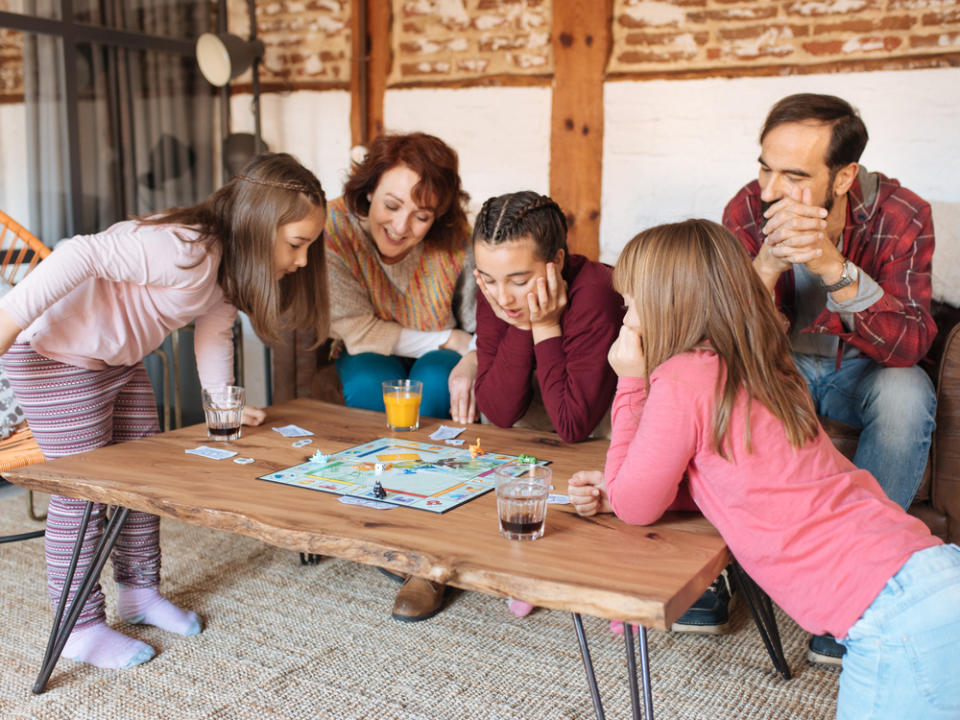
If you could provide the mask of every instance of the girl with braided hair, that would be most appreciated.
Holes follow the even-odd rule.
[[[288,154],[268,154],[255,157],[242,172],[200,204],[118,223],[98,234],[75,237],[60,243],[52,254],[0,300],[0,355],[31,429],[46,459],[55,458],[159,433],[156,401],[142,359],[160,345],[170,332],[194,321],[197,370],[204,387],[233,383],[233,327],[238,309],[248,313],[255,331],[266,341],[279,341],[278,329],[295,326],[312,329],[320,341],[327,335],[327,297],[322,236],[325,219],[325,197],[318,179]],[[181,635],[199,634],[202,624],[196,613],[176,607],[159,594],[159,518],[143,512],[130,512],[113,552],[114,577],[118,584],[118,616],[125,622],[150,624]],[[67,657],[103,668],[129,668],[151,659],[154,648],[106,626],[103,594],[98,584],[92,591],[62,652]],[[85,501],[52,495],[45,532],[48,587],[52,603],[58,604],[82,522]],[[71,604],[103,533],[104,505],[95,503],[82,544],[77,569],[66,602]],[[257,425],[266,418],[262,409],[244,407],[243,423]]]
[[[477,301],[477,347],[478,367],[476,393],[479,410],[494,424],[504,428],[519,424],[543,430],[555,430],[564,442],[578,442],[594,434],[604,434],[604,426],[616,388],[616,376],[607,362],[607,351],[617,336],[623,316],[622,297],[613,290],[610,267],[569,252],[566,245],[566,220],[560,208],[552,199],[527,190],[488,199],[475,221],[473,236],[477,283],[482,295]],[[511,599],[510,608],[517,616],[525,616],[533,607],[528,603]]]

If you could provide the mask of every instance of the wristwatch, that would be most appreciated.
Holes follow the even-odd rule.
[[[858,270],[857,266],[845,259],[842,265],[842,273],[840,278],[837,282],[830,285],[824,285],[823,287],[826,292],[831,293],[841,289],[850,285],[857,281],[858,275]]]

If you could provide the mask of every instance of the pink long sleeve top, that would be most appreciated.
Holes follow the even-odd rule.
[[[615,513],[626,522],[641,525],[654,523],[674,500],[685,472],[688,476],[690,497],[725,539],[733,555],[760,586],[805,629],[817,635],[826,632],[842,638],[913,552],[941,543],[924,525],[887,498],[871,474],[859,469],[836,450],[822,428],[816,438],[797,450],[790,445],[783,424],[758,402],[751,404],[752,453],[745,450],[744,436],[747,395],[742,391],[732,411],[726,444],[729,461],[710,448],[716,377],[722,364],[714,352],[700,351],[674,356],[651,373],[649,394],[642,379],[620,378],[612,412],[612,436],[605,469],[608,496]]]
[[[193,230],[179,226],[141,225],[133,221],[123,221],[96,235],[78,236],[59,243],[58,248],[0,300],[0,305],[23,330],[17,340],[30,343],[37,353],[71,365],[93,370],[133,365],[157,348],[171,331],[195,321],[194,343],[199,375],[204,387],[233,383],[233,352],[232,329],[238,310],[226,300],[217,280],[221,252],[216,244],[207,251]]]

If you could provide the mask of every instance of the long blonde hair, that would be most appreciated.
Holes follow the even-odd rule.
[[[255,157],[234,177],[200,204],[190,207],[172,209],[138,221],[145,224],[179,224],[198,228],[202,242],[209,246],[218,242],[222,251],[218,281],[228,301],[249,316],[254,330],[261,339],[275,343],[282,342],[281,330],[294,327],[313,329],[316,335],[315,347],[326,339],[329,327],[329,307],[323,236],[311,244],[305,267],[278,280],[274,277],[273,252],[280,226],[301,220],[315,207],[326,211],[326,200],[319,179],[287,153],[266,153]]]
[[[804,381],[795,368],[780,317],[743,247],[725,227],[707,220],[697,219],[649,228],[629,241],[615,265],[613,280],[615,289],[634,298],[648,374],[674,355],[706,347],[719,354],[724,366],[716,380],[716,400],[712,422],[712,448],[725,457],[724,443],[735,401],[741,387],[783,423],[791,445],[797,449],[818,435],[818,420]],[[746,451],[752,451],[750,435],[750,402],[746,403]]]

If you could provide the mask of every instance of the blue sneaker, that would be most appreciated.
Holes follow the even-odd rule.
[[[726,568],[713,583],[701,596],[670,628],[675,632],[683,632],[709,634],[723,634],[728,632],[730,615],[735,597]]]
[[[838,666],[842,665],[842,658],[846,651],[846,649],[842,644],[838,643],[832,635],[829,634],[819,635],[815,635],[810,638],[807,658],[812,663],[817,663]]]

